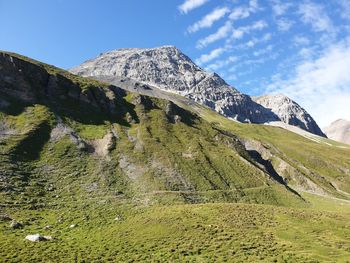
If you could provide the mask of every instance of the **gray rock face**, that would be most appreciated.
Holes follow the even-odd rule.
[[[251,100],[249,96],[241,93],[237,90],[229,85],[215,73],[210,73],[203,70],[195,64],[189,58],[176,48],[172,46],[164,46],[164,47],[149,49],[123,49],[111,51],[100,55],[95,59],[90,60],[77,67],[72,69],[71,72],[79,75],[92,77],[107,76],[113,76],[129,78],[154,86],[166,91],[175,93],[189,98],[201,104],[208,106],[223,115],[237,120],[243,122],[263,123],[269,121],[275,121],[280,119],[274,113]]]
[[[261,105],[266,108],[270,109],[274,113],[284,122],[291,125],[299,127],[311,133],[321,136],[326,137],[312,117],[299,105],[294,101],[287,97],[281,94],[276,95],[266,95],[255,97],[253,97],[253,100]]]
[[[333,122],[327,127],[323,129],[327,136],[329,138],[333,140],[348,144],[350,144],[350,121],[342,119],[340,119]]]

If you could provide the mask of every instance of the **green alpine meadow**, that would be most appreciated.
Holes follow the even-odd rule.
[[[0,263],[312,263],[350,263],[350,0],[118,0],[91,1],[81,0],[0,0]]]
[[[297,133],[280,127],[235,121],[217,112],[204,103],[197,104],[189,98],[164,91],[163,95],[149,96],[147,84],[140,93],[143,82],[120,79],[120,86],[115,85],[115,80],[102,82],[92,78],[80,76],[17,54],[2,51],[0,55],[0,262],[350,262],[350,146],[310,133]]]

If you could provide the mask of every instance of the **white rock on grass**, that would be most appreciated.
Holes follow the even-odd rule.
[[[35,234],[31,235],[28,235],[24,238],[27,240],[34,242],[44,241],[48,241],[52,239],[52,237],[50,236],[43,236],[39,234]]]

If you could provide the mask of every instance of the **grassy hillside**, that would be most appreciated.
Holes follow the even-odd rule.
[[[64,71],[18,55],[0,52],[0,262],[130,262],[135,261],[190,262],[237,261],[313,262],[334,260],[346,262],[350,255],[349,202],[332,199],[336,197],[346,199],[349,186],[349,149],[319,144],[278,128],[235,123],[207,110],[200,116],[169,101],[130,93],[113,86],[72,75]],[[53,241],[34,243],[23,239],[27,235],[37,233],[52,235]],[[22,222],[23,228],[14,229],[9,226],[12,219]],[[304,178],[316,185],[313,191],[329,197],[306,194],[312,184]],[[280,168],[282,160],[287,169]]]
[[[68,78],[70,75],[41,64],[3,53],[3,81],[2,97],[8,106],[3,108],[0,118],[3,134],[2,138],[1,159],[4,169],[2,192],[4,199],[13,201],[19,198],[28,202],[44,200],[53,195],[69,196],[73,193],[83,198],[92,196],[117,195],[129,202],[150,203],[241,201],[257,203],[284,204],[303,203],[301,198],[256,163],[233,134],[223,133],[198,116],[167,101],[125,92],[117,88],[93,81],[86,87],[87,80],[75,76],[73,80]],[[15,81],[7,81],[6,76],[16,75]],[[44,190],[48,187],[54,189],[51,194]],[[12,70],[17,66],[20,71]]]
[[[242,124],[234,122],[222,117],[217,114],[206,109],[201,110],[203,118],[223,129],[232,132],[242,139],[255,142],[255,147],[263,153],[265,152],[266,157],[273,165],[280,175],[284,177],[290,186],[301,191],[309,191],[318,193],[324,195],[329,195],[346,199],[350,199],[350,146],[319,137],[316,141],[308,139],[299,135],[281,128],[261,125],[247,124]]]

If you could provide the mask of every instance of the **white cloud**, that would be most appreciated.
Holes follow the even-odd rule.
[[[208,65],[206,68],[207,70],[211,71],[215,71],[219,69],[229,65],[230,64],[238,61],[240,59],[236,56],[229,56],[229,57],[223,60],[218,60],[213,63]]]
[[[285,18],[281,18],[276,21],[277,25],[279,31],[283,31],[281,32],[287,31],[293,26],[294,22],[290,20]]]
[[[177,8],[179,9],[181,13],[186,14],[190,11],[203,5],[209,1],[210,0],[186,0]]]
[[[250,0],[248,6],[241,6],[234,9],[233,10],[229,16],[229,19],[234,20],[232,21],[242,19],[249,17],[251,13],[254,13],[258,11],[259,9],[258,1],[256,0]]]
[[[301,58],[306,59],[311,59],[316,55],[314,50],[311,48],[307,47],[303,47],[303,48],[299,50],[298,54]]]
[[[311,48],[303,47],[303,49],[302,47],[298,53],[298,55],[305,59],[311,59],[315,54],[314,50]]]
[[[197,48],[201,48],[205,47],[210,44],[224,38],[228,36],[228,35],[232,29],[232,23],[229,21],[228,21],[214,33],[198,41],[196,46]]]
[[[310,44],[310,40],[307,37],[303,36],[295,36],[293,39],[294,45],[297,46],[303,46],[308,45]]]
[[[250,25],[237,28],[238,29],[233,30],[231,37],[232,38],[228,40],[230,41],[231,39],[231,41],[233,40],[242,38],[245,34],[248,34],[252,31],[257,30],[261,30],[267,27],[267,23],[263,20],[259,20]],[[270,33],[269,35],[271,35]]]
[[[266,21],[262,20],[258,20],[260,21],[256,21],[255,23],[248,27],[248,31],[255,30],[261,30],[267,27],[267,25]]]
[[[350,109],[349,105],[350,97],[350,74],[347,72],[350,67],[350,41],[344,41],[339,44],[334,44],[325,50],[315,59],[308,59],[303,61],[298,64],[293,74],[288,79],[275,78],[269,86],[267,92],[283,93],[297,101],[301,105],[312,115],[319,124],[322,127],[339,118],[343,118],[350,119]]]
[[[257,30],[261,30],[267,27],[269,25],[263,20],[259,20],[250,25],[237,28],[232,31],[232,35],[230,37],[227,41],[229,43],[235,40],[240,39],[246,34],[248,34],[252,31]],[[271,38],[271,34],[269,33],[264,35],[264,38],[270,38],[265,40],[267,41]]]
[[[202,54],[195,62],[200,65],[202,65],[210,61],[219,57],[226,49],[222,47],[213,50],[209,53],[207,54]]]
[[[234,40],[242,38],[246,34],[254,30],[261,30],[267,26],[267,22],[263,20],[259,20],[250,25],[241,27],[239,28],[233,29],[233,21],[239,19],[247,17],[252,13],[257,12],[259,9],[258,0],[250,0],[248,6],[244,7],[239,7],[233,10],[229,17],[229,20],[214,33],[206,37],[199,40],[196,45],[196,48],[203,48],[214,42],[219,40],[225,38],[230,35],[230,36],[226,41],[228,44]],[[200,25],[206,25],[210,26],[213,24],[208,22],[203,22],[207,20],[210,21],[213,19],[203,19],[196,23],[188,29],[192,32],[199,30],[202,26]],[[219,14],[223,16],[226,14],[226,9],[224,14]]]
[[[272,51],[273,47],[272,45],[269,45],[265,47],[265,48],[254,51],[253,54],[256,57],[261,56],[266,54]]]
[[[246,44],[246,46],[250,48],[255,46],[257,44],[257,40],[249,40]]]
[[[239,7],[238,7],[234,9],[229,16],[230,19],[232,20],[236,20],[245,18],[249,17],[250,13],[249,8]]]
[[[200,20],[189,27],[187,31],[190,33],[193,33],[203,28],[208,28],[212,26],[214,22],[218,21],[219,20],[225,16],[230,10],[226,7],[221,7],[223,8],[217,8],[205,16]]]
[[[271,1],[272,5],[272,8],[274,15],[279,16],[284,15],[293,5],[292,3],[284,1],[282,2],[279,0],[273,0]]]
[[[305,1],[299,5],[298,13],[301,15],[301,19],[303,23],[311,25],[312,29],[317,32],[323,32],[321,31],[329,32],[333,32],[334,30],[333,24],[331,20],[327,14],[326,14],[322,5],[319,5],[310,1]]]
[[[241,39],[244,35],[245,31],[241,29],[234,29],[232,33],[232,38],[235,39]]]
[[[259,9],[258,0],[250,0],[249,3],[249,8],[251,12],[255,12]]]
[[[228,69],[228,72],[234,72],[238,75],[240,74],[239,72],[242,72],[242,70],[238,71],[238,69],[243,67],[246,66],[250,66],[250,68],[253,64],[256,68],[258,64],[264,64],[267,60],[269,58],[265,57],[261,57],[263,58],[245,59],[243,61],[242,59],[240,63],[235,65]]]

